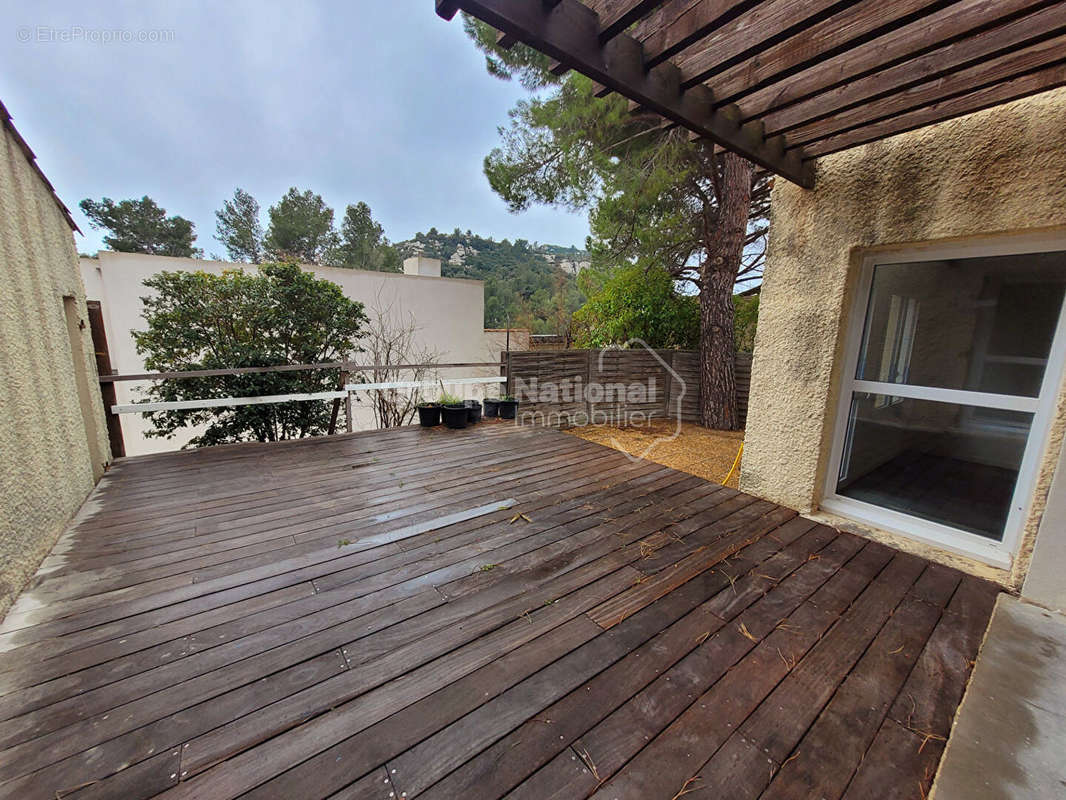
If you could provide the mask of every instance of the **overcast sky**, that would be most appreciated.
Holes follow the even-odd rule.
[[[543,207],[513,216],[487,186],[481,160],[498,141],[497,126],[507,123],[507,112],[524,93],[521,86],[488,76],[482,57],[463,33],[460,19],[446,22],[435,15],[432,0],[335,0],[331,2],[147,2],[66,2],[1,0],[0,97],[86,236],[76,238],[79,250],[92,253],[101,247],[101,232],[92,230],[76,205],[83,198],[151,196],[171,214],[181,214],[195,222],[199,244],[207,254],[225,252],[214,239],[214,212],[238,185],[254,194],[264,211],[291,186],[318,191],[341,217],[346,204],[365,200],[394,242],[434,227],[446,232],[458,227],[488,236],[582,246],[588,231],[586,216]],[[159,42],[102,42],[116,30],[130,37],[162,38]]]

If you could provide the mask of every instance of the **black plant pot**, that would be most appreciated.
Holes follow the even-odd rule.
[[[441,408],[439,404],[435,403],[420,404],[417,409],[419,420],[419,424],[423,427],[431,427],[439,425],[441,421]]]
[[[448,428],[457,429],[466,428],[468,413],[465,403],[455,405],[446,405],[442,406],[441,411],[442,418],[444,423]]]
[[[499,406],[500,400],[497,398],[486,398],[483,402],[483,415],[487,418],[495,418],[499,416]]]
[[[467,410],[467,421],[471,423],[475,423],[480,421],[482,416],[482,406],[480,402],[473,400],[465,400],[464,404]]]
[[[518,401],[514,400],[500,400],[498,405],[499,417],[502,419],[515,419],[518,405]]]

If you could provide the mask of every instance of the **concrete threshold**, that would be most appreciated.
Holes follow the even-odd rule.
[[[1007,595],[1000,594],[965,696],[957,714],[931,795],[932,800],[985,800],[1065,797],[1066,793],[1066,617]]]

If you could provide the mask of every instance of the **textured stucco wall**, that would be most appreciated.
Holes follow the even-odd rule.
[[[72,231],[50,193],[7,128],[3,126],[0,143],[0,464],[0,618],[4,614],[94,485],[94,473],[102,472],[102,463],[92,464],[90,440],[103,461],[110,458],[101,400],[94,380],[96,370],[89,328],[77,329],[80,339],[73,353],[64,310],[64,296],[74,297],[73,315],[86,319],[85,298]],[[74,371],[74,358],[80,359],[89,379],[90,394],[87,412],[93,428],[87,432]]]
[[[741,482],[742,489],[808,513],[820,502],[831,437],[845,325],[862,257],[873,249],[1066,229],[1066,92],[1063,88],[825,158],[818,163],[816,188],[810,192],[780,180],[773,192],[771,236],[761,300]],[[1024,575],[1066,425],[1066,401],[1061,392],[1049,445],[1042,458],[1033,511],[1026,525],[1026,537],[1011,575],[999,577],[1016,586]]]

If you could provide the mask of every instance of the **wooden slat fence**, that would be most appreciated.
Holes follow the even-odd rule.
[[[738,415],[742,428],[746,422],[751,381],[752,359],[752,353],[737,353],[735,361],[735,376],[737,391]]]
[[[672,417],[679,404],[682,420],[698,422],[700,383],[697,352],[691,351],[630,349],[626,350],[564,350],[513,352],[503,354],[508,380],[506,393],[518,395],[523,414],[533,413],[537,421],[555,425],[586,418],[595,422],[638,422],[645,418]],[[738,409],[742,425],[746,419],[751,369],[751,354],[739,353],[736,358]]]

